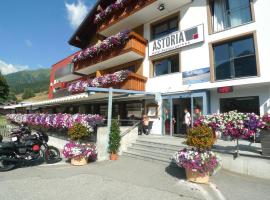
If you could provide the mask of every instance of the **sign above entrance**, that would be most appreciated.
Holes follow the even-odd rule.
[[[202,24],[195,27],[182,31],[180,31],[174,32],[168,35],[150,42],[148,47],[149,49],[149,56],[152,56],[167,52],[173,50],[187,46],[204,41],[204,31],[203,24]]]
[[[231,86],[227,86],[225,87],[221,87],[217,88],[217,92],[220,93],[229,93],[233,92],[233,87]]]

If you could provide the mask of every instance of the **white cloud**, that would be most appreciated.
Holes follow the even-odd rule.
[[[73,29],[77,28],[83,20],[86,15],[87,15],[88,9],[86,5],[80,0],[78,0],[77,3],[73,3],[69,4],[70,3],[65,3],[66,11],[67,9],[68,19],[70,24]]]
[[[27,39],[25,41],[26,46],[31,47],[32,47],[32,43],[31,40]]]
[[[9,64],[5,62],[2,60],[0,60],[0,69],[1,73],[5,75],[6,74],[8,74],[24,70],[28,69],[29,67],[25,65],[17,65]]]

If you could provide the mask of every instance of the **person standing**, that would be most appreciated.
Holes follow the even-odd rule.
[[[191,126],[191,115],[187,108],[185,108],[184,111],[185,115],[184,116],[184,121],[183,125],[184,123],[185,134],[189,133],[188,132],[188,130]]]

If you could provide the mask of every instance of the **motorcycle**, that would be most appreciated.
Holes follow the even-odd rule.
[[[44,161],[49,164],[60,160],[60,152],[56,147],[50,146],[47,143],[49,139],[48,135],[38,130],[34,135],[23,136],[18,133],[15,137],[13,134],[12,138],[13,142],[2,142],[1,137],[0,138],[0,172],[7,171],[11,170],[20,164],[24,164],[28,162],[40,161]]]

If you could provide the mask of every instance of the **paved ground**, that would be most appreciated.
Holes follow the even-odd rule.
[[[167,166],[163,164],[123,157],[118,161],[109,161],[97,163],[92,163],[86,166],[80,167],[74,167],[68,164],[61,163],[50,166],[46,165],[22,168],[0,174],[0,199],[3,200],[46,200],[50,199],[59,200],[78,200],[82,199],[101,200],[151,200],[202,199],[210,200],[227,199],[231,200],[250,199],[254,200],[259,199],[270,199],[270,181],[241,176],[224,171],[219,172],[212,180],[214,182],[209,185],[199,185],[186,182],[184,172],[178,168]]]

